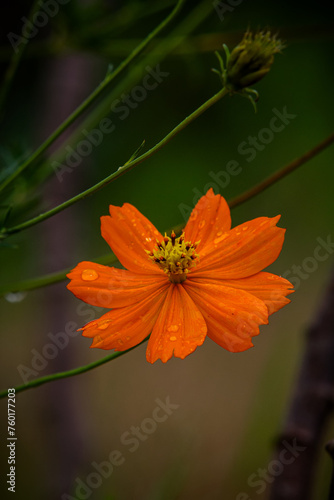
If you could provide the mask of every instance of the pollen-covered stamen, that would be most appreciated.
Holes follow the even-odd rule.
[[[173,230],[170,238],[166,234],[161,242],[157,240],[157,244],[152,253],[146,250],[149,258],[159,265],[159,266],[168,276],[170,281],[174,283],[180,283],[185,280],[189,269],[195,266],[198,255],[195,250],[199,243],[200,242],[193,243],[189,241],[185,241],[184,233],[178,238]]]

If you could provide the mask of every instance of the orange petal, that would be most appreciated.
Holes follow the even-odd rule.
[[[235,279],[247,277],[257,273],[275,261],[279,254],[283,245],[285,229],[275,226],[281,216],[272,218],[260,217],[240,225],[230,231],[215,239],[199,253],[200,260],[196,267],[191,271],[191,275],[198,277],[211,277],[219,279]]]
[[[149,362],[154,363],[158,358],[164,362],[168,361],[173,355],[182,359],[194,351],[196,347],[202,344],[206,336],[207,328],[202,315],[185,290],[182,285],[172,285],[169,290],[149,340],[146,356]]]
[[[251,338],[259,334],[259,325],[268,323],[268,309],[262,300],[242,290],[237,290],[221,285],[206,283],[202,280],[195,280],[187,279],[184,283],[184,287],[201,312],[207,324],[208,330],[208,336],[218,344],[227,350],[233,352],[238,352],[243,351],[253,346]]]
[[[277,275],[265,272],[261,272],[246,278],[231,280],[221,280],[221,284],[232,288],[245,290],[263,301],[266,305],[270,314],[272,314],[280,309],[291,301],[285,297],[294,292],[292,284],[287,280]]]
[[[144,249],[152,251],[156,243],[156,239],[162,241],[162,236],[149,220],[145,217],[132,205],[126,203],[121,207],[110,205],[109,210],[111,215],[101,217],[101,233],[123,266],[136,273],[145,274],[160,274],[164,272],[153,262],[149,258]]]
[[[106,313],[100,319],[92,321],[83,327],[83,336],[94,338],[91,347],[101,348],[106,350],[113,349],[120,351],[126,350],[138,344],[149,335],[157,318],[168,289],[171,285],[166,283],[164,288],[156,291],[151,295],[137,304],[127,307],[116,309]]]
[[[185,228],[185,237],[187,241],[189,240],[194,243],[200,240],[200,243],[197,248],[198,250],[202,249],[213,240],[221,235],[225,232],[230,230],[231,224],[230,210],[227,203],[223,197],[219,195],[215,195],[211,187],[206,194],[198,202],[192,212]]]
[[[76,297],[92,305],[107,308],[117,308],[127,306],[140,301],[157,290],[163,287],[168,281],[166,275],[160,276],[145,276],[132,273],[126,270],[114,268],[90,262],[81,262],[66,276],[72,280],[67,287]]]

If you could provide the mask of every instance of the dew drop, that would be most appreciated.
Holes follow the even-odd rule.
[[[97,272],[93,269],[86,269],[82,272],[81,277],[84,281],[92,281],[96,280],[99,276]]]
[[[146,238],[145,238],[147,242],[151,242],[152,240],[152,238],[148,237]]]
[[[173,336],[171,336],[170,339],[170,341],[176,341],[177,339],[177,337]]]
[[[206,222],[207,221],[203,220],[199,223],[199,227],[200,229],[203,228]]]
[[[243,231],[248,230],[248,226],[244,226],[243,229]]]
[[[217,236],[221,236],[222,235],[222,231],[218,231],[220,232],[217,232]]]
[[[168,327],[167,330],[169,332],[175,332],[179,330],[179,326],[177,325],[172,325]]]
[[[127,335],[126,340],[129,341],[130,339],[129,335],[128,337]]]
[[[109,320],[105,320],[101,322],[98,325],[98,329],[102,330],[106,329],[109,325],[111,321]]]
[[[124,344],[123,343],[123,342],[120,338],[118,341],[119,346],[120,345]]]
[[[22,301],[26,296],[27,295],[26,292],[17,292],[15,293],[12,292],[5,294],[5,296],[4,296],[7,301],[11,303],[18,303]]]

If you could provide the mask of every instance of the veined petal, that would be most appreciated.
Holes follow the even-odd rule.
[[[290,302],[291,301],[285,297],[293,292],[294,294],[293,286],[289,281],[277,275],[265,272],[261,272],[249,277],[233,280],[222,280],[219,282],[225,286],[237,289],[241,289],[248,292],[262,300],[266,305],[270,315],[277,311]]]
[[[149,362],[154,363],[158,358],[164,362],[168,361],[173,355],[182,359],[191,353],[200,345],[204,342],[207,330],[206,324],[202,315],[181,284],[170,286],[167,295],[149,340],[146,356]]]
[[[285,229],[275,226],[281,216],[272,218],[260,217],[240,225],[234,228],[230,231],[215,239],[199,253],[200,260],[196,267],[191,271],[191,275],[198,277],[208,277],[208,271],[214,271],[214,277],[221,279],[232,279],[243,278],[258,273],[277,259],[283,245]]]
[[[220,236],[225,232],[230,230],[231,226],[231,221],[230,210],[227,203],[223,197],[219,195],[215,195],[211,187],[206,194],[199,200],[192,212],[185,228],[185,239],[193,242],[194,243],[199,241],[198,250],[203,249],[216,238]]]
[[[167,282],[163,288],[155,292],[137,304],[130,307],[125,307],[113,310],[103,315],[100,319],[92,321],[83,327],[83,336],[94,338],[91,347],[105,349],[114,349],[118,351],[126,350],[138,344],[150,334],[166,296],[168,288],[172,285]]]
[[[195,280],[187,279],[184,283],[184,287],[201,312],[206,322],[208,329],[208,336],[218,344],[227,350],[233,352],[238,352],[243,351],[253,346],[251,338],[259,334],[259,324],[268,324],[268,309],[262,300],[242,290],[237,290],[221,285],[213,284]]]
[[[101,216],[101,233],[123,266],[133,272],[143,274],[162,274],[161,269],[150,260],[144,249],[152,251],[156,243],[156,239],[162,241],[162,236],[152,223],[133,206],[130,204],[126,203],[121,207],[109,205],[110,216]]]
[[[154,292],[164,287],[168,280],[166,275],[155,275],[147,276],[136,274],[126,270],[114,268],[90,262],[80,262],[67,276],[72,281],[66,286],[76,297],[92,305],[107,308],[117,308],[131,305],[141,301]]]

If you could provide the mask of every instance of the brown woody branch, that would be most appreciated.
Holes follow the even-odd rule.
[[[313,323],[307,331],[305,351],[302,361],[301,366],[282,433],[277,441],[275,459],[280,459],[287,442],[297,450],[294,459],[289,464],[285,464],[281,474],[277,476],[272,484],[269,496],[270,500],[307,500],[311,498],[312,489],[315,470],[325,428],[333,409],[334,395],[334,270],[322,303]]]

